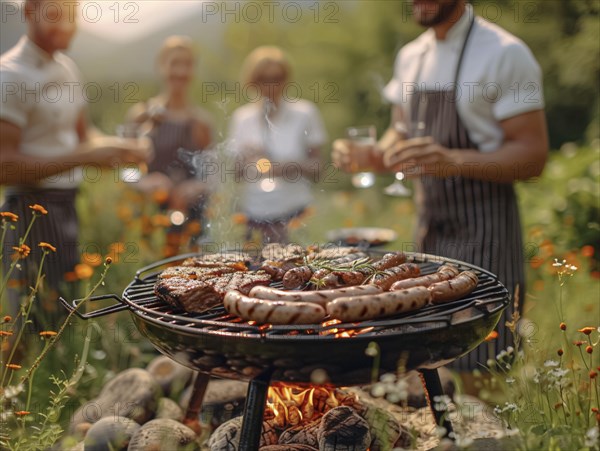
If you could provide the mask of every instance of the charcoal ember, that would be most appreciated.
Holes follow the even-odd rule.
[[[288,289],[292,289],[300,287],[306,283],[311,279],[313,273],[311,269],[307,266],[301,266],[290,269],[286,272],[283,278],[283,286]]]
[[[370,427],[370,431],[372,440],[370,446],[370,451],[391,451],[394,447],[400,437],[401,433],[407,434],[408,432],[402,429],[395,417],[390,413],[380,408],[368,406],[362,414],[363,418],[367,421]]]
[[[239,416],[228,421],[217,428],[210,437],[208,441],[208,446],[211,451],[238,451],[240,444],[240,437],[243,420],[243,416]],[[263,422],[259,446],[263,447],[276,444],[278,439],[277,431],[267,422]]]
[[[287,429],[280,435],[278,443],[281,444],[300,444],[307,445],[318,448],[319,444],[317,436],[321,420],[319,419],[304,425],[302,425]]]
[[[314,447],[302,444],[287,444],[285,445],[273,445],[262,447],[258,451],[318,451],[318,449]]]
[[[379,260],[372,265],[375,270],[379,271],[391,268],[402,264],[406,262],[406,255],[400,251],[395,253],[387,253]]]
[[[322,417],[318,432],[319,451],[367,451],[372,440],[369,425],[366,420],[359,415],[352,409],[346,406],[341,406],[330,410]]]
[[[213,432],[208,441],[208,446],[211,451],[237,451],[240,443],[240,436],[243,417],[240,416],[232,419],[224,423]]]
[[[225,252],[221,253],[207,254],[201,256],[189,258],[182,262],[182,266],[202,267],[223,266],[231,266],[235,268],[240,267],[241,269],[241,264],[247,267],[251,263],[252,259],[249,254],[242,252]]]

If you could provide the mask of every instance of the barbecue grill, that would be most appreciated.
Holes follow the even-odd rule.
[[[160,261],[139,270],[134,279],[125,289],[121,297],[113,294],[93,297],[91,301],[113,299],[118,303],[85,314],[76,310],[76,314],[85,319],[97,317],[128,309],[138,329],[162,353],[182,364],[200,372],[186,418],[196,418],[210,376],[249,381],[241,438],[241,450],[257,449],[269,383],[273,381],[315,385],[315,374],[319,373],[319,381],[339,387],[372,383],[373,358],[364,353],[371,341],[379,346],[379,373],[396,372],[400,358],[406,370],[420,370],[427,395],[432,398],[443,393],[436,369],[473,350],[494,329],[509,301],[508,291],[490,272],[463,262],[431,255],[407,253],[408,261],[420,265],[422,275],[433,273],[443,264],[453,264],[461,270],[472,270],[480,277],[476,290],[462,299],[439,305],[431,305],[417,311],[390,317],[354,323],[329,323],[306,325],[264,325],[249,323],[227,313],[221,305],[200,314],[191,314],[174,308],[154,296],[154,285],[161,270],[196,254],[183,255]],[[429,402],[437,423],[443,422],[449,433],[452,425]],[[61,298],[61,303],[72,312],[81,300],[70,303]],[[369,251],[371,257],[381,257],[385,252]]]

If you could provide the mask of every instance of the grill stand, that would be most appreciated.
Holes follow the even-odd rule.
[[[210,379],[210,375],[206,373],[198,372],[195,380],[194,385],[184,419],[184,424],[195,430],[200,428],[199,417],[204,396]]]
[[[255,451],[259,449],[260,440],[263,422],[264,411],[267,399],[271,373],[264,373],[249,382],[244,410],[240,441],[239,451]],[[445,437],[450,437],[453,431],[451,423],[445,415],[445,411],[436,408],[435,398],[444,394],[437,369],[419,369],[419,373],[424,386],[426,398],[437,425],[442,425],[446,430]],[[196,380],[185,418],[186,423],[192,422],[198,418],[201,405],[209,379],[209,374],[199,373]]]
[[[424,387],[424,392],[429,406],[435,419],[436,425],[445,427],[445,432],[444,437],[453,438],[453,430],[451,422],[448,419],[445,410],[436,408],[439,403],[435,402],[436,397],[444,395],[442,386],[438,371],[437,369],[419,369],[418,371]]]

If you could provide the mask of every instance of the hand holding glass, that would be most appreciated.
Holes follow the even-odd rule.
[[[376,126],[372,126],[349,127],[347,130],[347,135],[351,142],[351,157],[350,172],[355,173],[352,177],[352,185],[356,188],[368,188],[374,185],[375,181],[375,174],[372,172],[365,172],[364,169],[370,169],[372,165],[373,149],[377,142],[376,133]]]

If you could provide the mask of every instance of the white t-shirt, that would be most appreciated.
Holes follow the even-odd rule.
[[[293,102],[282,99],[274,114],[266,120],[263,102],[250,103],[239,108],[233,114],[230,126],[230,149],[238,155],[251,149],[255,149],[266,155],[271,164],[284,169],[284,177],[268,177],[260,179],[254,165],[248,165],[243,172],[243,189],[241,203],[242,209],[253,220],[272,220],[283,219],[305,208],[312,200],[310,182],[300,175],[298,164],[309,160],[309,149],[319,147],[325,144],[327,137],[321,117],[316,105],[303,99]]]
[[[20,151],[24,154],[49,158],[67,155],[75,151],[79,143],[79,139],[76,126],[79,115],[85,103],[80,74],[72,60],[65,55],[57,52],[52,57],[38,47],[24,35],[15,47],[0,56],[0,78],[2,89],[2,99],[0,109],[0,118],[21,128],[21,138]],[[81,170],[68,170],[42,180],[37,186],[49,189],[64,189],[76,187],[81,180]],[[38,170],[43,174],[44,168],[39,166]]]
[[[499,121],[527,112],[544,108],[541,70],[530,50],[522,41],[506,31],[477,16],[466,48],[457,82],[457,110],[473,141],[481,151],[494,151],[502,144],[504,136]],[[453,88],[456,69],[460,53],[473,13],[472,5],[467,5],[466,12],[450,30],[444,40],[437,40],[433,29],[429,29],[401,49],[396,59],[393,78],[384,89],[384,95],[389,102],[401,106],[405,117],[410,117],[410,98],[416,89],[440,90]],[[418,75],[420,63],[423,67]]]

